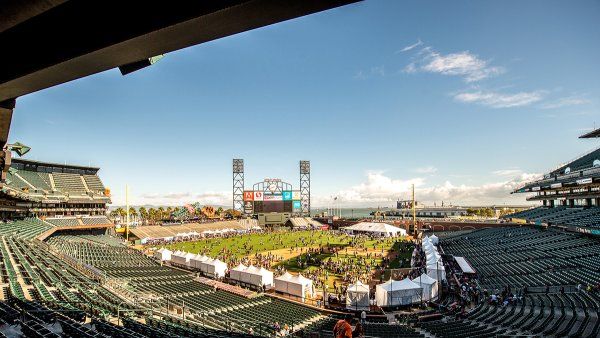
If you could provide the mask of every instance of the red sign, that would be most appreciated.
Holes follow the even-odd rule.
[[[253,201],[254,199],[254,192],[252,191],[244,191],[243,200],[246,201]]]

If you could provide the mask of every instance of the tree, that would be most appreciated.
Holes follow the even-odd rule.
[[[139,212],[140,216],[143,221],[147,221],[148,219],[148,212],[145,207],[144,208],[143,206],[139,208]]]
[[[221,207],[219,207],[216,212],[216,216],[220,216],[219,217],[221,216],[223,212],[223,208]]]
[[[151,223],[154,225],[157,219],[157,215],[158,211],[154,208],[150,208],[148,212],[148,216]]]
[[[138,213],[134,207],[130,207],[129,210],[129,214],[131,218],[133,218],[137,217]]]

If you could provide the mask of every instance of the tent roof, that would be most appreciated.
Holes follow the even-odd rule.
[[[376,286],[377,288],[381,288],[387,291],[394,291],[401,290],[416,289],[421,288],[420,286],[412,281],[408,278],[406,278],[400,281],[391,280],[391,279],[384,283]]]
[[[347,291],[356,292],[360,292],[369,293],[370,291],[368,286],[360,282],[360,280],[357,280],[357,282],[348,286]]]
[[[290,280],[293,276],[288,272],[285,272],[284,274],[276,278],[276,280],[286,281]]]
[[[412,281],[418,285],[421,284],[433,284],[437,282],[438,281],[429,276],[425,273],[422,274],[422,275],[413,279]]]
[[[464,273],[468,273],[472,274],[476,272],[464,257],[458,257],[456,256],[454,257],[460,268]]]
[[[349,230],[372,232],[376,232],[395,233],[400,232],[404,234],[406,233],[406,230],[400,228],[386,223],[365,222],[362,222],[343,228]]]
[[[240,271],[244,271],[248,268],[243,264],[241,262],[238,266],[231,270]]]

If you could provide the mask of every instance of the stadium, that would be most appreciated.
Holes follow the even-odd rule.
[[[123,5],[119,14],[109,5],[99,5],[94,10],[113,18],[114,41],[91,35],[86,46],[73,45],[68,54],[42,55],[19,49],[7,61],[39,59],[35,64],[16,67],[0,78],[0,133],[2,137],[0,206],[0,337],[336,337],[349,337],[338,327],[349,327],[360,337],[600,337],[600,148],[574,159],[511,192],[539,206],[507,215],[495,222],[417,221],[414,196],[402,220],[360,218],[318,217],[311,213],[311,162],[299,161],[299,185],[269,177],[248,187],[244,184],[244,160],[233,159],[232,209],[220,212],[206,205],[187,205],[162,213],[150,222],[131,223],[132,212],[143,212],[126,207],[126,218],[110,216],[111,191],[101,178],[101,168],[74,164],[61,164],[24,159],[30,149],[18,143],[6,144],[16,97],[116,66],[125,74],[151,65],[158,54],[343,5],[355,1],[292,1],[293,7],[273,1],[261,0],[177,6],[148,9],[161,19],[145,21],[137,16],[138,6]],[[8,20],[0,22],[0,40],[27,39],[31,33],[64,29],[87,10],[82,4],[43,2],[32,5],[11,3]],[[600,138],[599,128],[580,137]]]

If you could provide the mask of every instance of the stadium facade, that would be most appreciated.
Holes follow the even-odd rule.
[[[600,236],[600,148],[597,148],[545,174],[542,178],[529,182],[515,190],[513,193],[533,193],[526,200],[541,202],[542,206],[505,216],[516,221],[523,221],[540,225],[546,225],[562,227],[574,231],[592,234]],[[600,138],[600,128],[580,137],[581,138]]]

